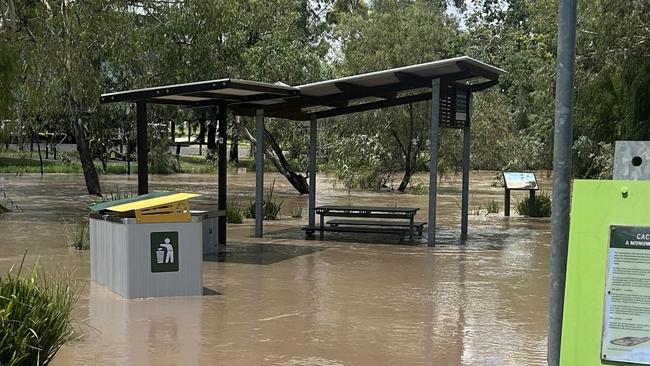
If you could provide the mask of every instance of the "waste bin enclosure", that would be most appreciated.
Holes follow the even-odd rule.
[[[192,217],[197,217],[201,219],[202,223],[202,238],[203,254],[217,254],[219,249],[218,242],[218,225],[218,221],[219,211],[191,211]]]
[[[127,299],[154,297],[203,295],[202,278],[202,217],[191,217],[187,204],[174,201],[187,196],[170,195],[163,197],[151,198],[109,207],[100,213],[94,212],[90,214],[91,256],[91,279]],[[156,222],[155,215],[147,212],[158,212],[163,222]],[[139,214],[131,211],[144,210]],[[132,210],[126,210],[130,207],[137,207]],[[163,206],[169,207],[166,211]]]

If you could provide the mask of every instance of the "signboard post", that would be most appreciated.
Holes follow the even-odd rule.
[[[504,183],[505,187],[504,198],[504,216],[510,216],[510,190],[528,190],[530,199],[529,204],[529,212],[534,212],[536,209],[536,191],[540,189],[536,179],[535,173],[507,172],[503,172]]]

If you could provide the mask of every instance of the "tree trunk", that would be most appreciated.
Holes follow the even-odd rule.
[[[300,194],[309,194],[309,186],[306,177],[294,171],[290,166],[286,160],[279,145],[275,139],[266,128],[264,132],[266,144],[265,145],[265,153],[267,157],[277,169]],[[250,142],[252,147],[256,145],[256,140],[243,124],[236,119],[236,126],[241,132],[242,136]]]
[[[77,113],[73,113],[73,130],[82,167],[86,184],[87,190],[90,195],[102,196],[98,175],[94,165],[91,152],[88,145],[82,119]]]
[[[238,146],[239,140],[239,136],[238,132],[234,132],[231,137],[231,144],[229,156],[229,161],[227,161],[231,164],[238,165],[239,163]]]
[[[396,132],[394,132],[394,135],[403,150],[405,162],[405,170],[404,175],[398,189],[399,192],[404,192],[407,188],[411,178],[412,174],[414,171],[413,166],[416,164],[411,160],[415,160],[412,157],[414,153],[413,150],[414,124],[414,119],[413,108],[412,104],[409,104],[409,133],[408,140],[403,145],[400,141]],[[417,159],[417,150],[415,153]]]
[[[207,139],[207,146],[208,152],[207,156],[210,157],[215,157],[217,153],[216,134],[216,129],[217,131],[216,121],[212,121],[208,124]]]
[[[405,171],[405,172],[401,182],[398,188],[399,193],[400,192],[404,192],[408,186],[409,183],[412,175],[410,171],[410,170]]]
[[[31,127],[32,133],[32,141],[35,137],[36,139],[37,146],[39,159],[40,165],[40,173],[43,177],[44,173],[43,160],[40,146],[39,137],[37,133]]]

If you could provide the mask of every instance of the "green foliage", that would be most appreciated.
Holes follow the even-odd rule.
[[[274,180],[270,188],[270,191],[268,197],[265,197],[262,202],[263,214],[263,220],[274,220],[278,219],[283,202],[283,201],[278,202],[273,199],[275,180]],[[248,206],[243,213],[245,217],[251,219],[255,219],[256,209],[256,203],[252,200]]]
[[[411,184],[409,188],[408,189],[408,193],[416,195],[428,195],[429,193],[429,189],[428,184],[424,184],[423,182],[420,182],[416,184]]]
[[[516,207],[516,211],[519,215],[533,217],[551,217],[551,198],[549,194],[542,192],[540,192],[536,195],[535,200],[536,204],[534,212],[530,212],[530,197],[517,201]]]
[[[494,214],[498,213],[500,209],[499,204],[495,199],[490,199],[486,204],[487,214]]]
[[[74,333],[71,323],[71,313],[78,297],[71,280],[66,278],[47,277],[39,268],[38,260],[32,270],[26,277],[20,277],[24,261],[24,257],[22,262],[16,273],[10,272],[0,279],[0,364],[9,366],[28,365],[49,365],[59,350],[64,344],[72,339]]]
[[[78,250],[86,250],[90,248],[89,223],[87,218],[80,218],[82,219],[63,221],[64,229],[64,233],[66,240],[68,246]]]
[[[237,224],[241,224],[244,220],[244,214],[240,202],[234,202],[228,201],[226,204],[226,218],[228,223]]]

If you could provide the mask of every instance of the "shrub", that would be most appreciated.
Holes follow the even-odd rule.
[[[291,210],[291,217],[294,218],[301,219],[302,217],[303,208],[302,207],[297,205],[294,209]]]
[[[499,204],[496,200],[492,199],[491,200],[487,202],[486,207],[488,215],[489,214],[494,213],[498,213],[500,208],[499,209]]]
[[[90,245],[89,230],[89,224],[87,218],[83,218],[76,220],[64,221],[64,233],[68,246],[72,247],[78,250],[85,250],[89,249]]]
[[[226,218],[228,223],[239,224],[243,223],[244,216],[241,207],[241,203],[237,202],[236,203],[226,202]]]
[[[529,212],[529,208],[530,198],[528,198],[518,201],[516,205],[516,212],[520,215],[532,217],[551,217],[551,198],[549,194],[541,192],[535,196],[536,205],[534,212]]]
[[[278,219],[281,208],[283,201],[277,202],[273,199],[275,180],[274,180],[270,188],[270,192],[267,199],[263,199],[262,203],[263,207],[263,220],[274,220]],[[253,200],[249,205],[244,211],[244,215],[246,218],[255,219],[255,211],[256,205]]]
[[[9,366],[20,365],[46,365],[50,364],[60,348],[67,342],[71,340],[74,333],[71,323],[71,311],[78,298],[78,296],[69,279],[46,278],[44,274],[38,270],[38,260],[29,275],[25,278],[20,277],[23,264],[21,263],[17,273],[13,274],[11,269],[4,277],[0,277],[0,364]]]
[[[408,189],[408,193],[415,195],[427,195],[429,192],[429,186],[421,182],[420,182],[416,184],[412,184]]]

